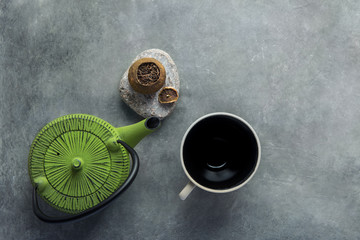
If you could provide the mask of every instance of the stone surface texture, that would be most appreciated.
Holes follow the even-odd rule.
[[[128,78],[128,74],[130,66],[126,71],[120,81],[119,88],[120,95],[124,102],[132,109],[137,113],[145,118],[152,116],[156,116],[162,119],[168,116],[175,108],[176,102],[168,104],[161,104],[158,99],[158,95],[163,87],[171,87],[177,90],[179,94],[180,88],[180,81],[178,72],[175,64],[169,54],[159,49],[150,49],[142,52],[138,55],[136,57],[131,64],[142,58],[153,58],[157,60],[164,66],[166,73],[166,78],[165,83],[161,89],[156,92],[152,94],[142,94],[134,91],[129,82]]]
[[[0,0],[0,239],[104,240],[111,239],[151,240],[184,239],[198,240],[211,239],[271,240],[280,239],[354,240],[360,238],[360,42],[360,0],[280,0],[276,1],[260,0],[201,1],[153,0],[122,1],[116,0],[57,1],[41,0]],[[102,212],[83,221],[70,224],[48,225],[34,217],[31,204],[32,189],[27,170],[27,158],[30,146],[38,131],[51,120],[70,113],[85,113],[97,116],[116,126],[123,126],[143,119],[123,102],[118,91],[119,81],[135,56],[144,50],[153,48],[162,49],[171,55],[178,69],[181,80],[180,98],[172,114],[163,120],[161,129],[147,137],[136,146],[141,162],[138,176],[127,191]],[[262,145],[262,159],[258,170],[249,183],[235,192],[224,194],[212,194],[196,188],[184,202],[179,199],[178,194],[188,181],[182,169],[179,155],[181,139],[189,125],[202,115],[219,111],[231,112],[245,119],[255,128]],[[43,203],[44,210],[53,213]]]

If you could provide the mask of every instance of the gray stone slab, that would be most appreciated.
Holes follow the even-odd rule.
[[[0,3],[0,239],[142,239],[352,239],[359,239],[360,205],[360,105],[360,1],[281,0],[277,1],[178,1],[172,0],[150,1],[85,1],[5,0]],[[181,95],[173,113],[164,120],[160,130],[146,138],[136,146],[141,161],[139,173],[132,186],[108,208],[99,214],[80,222],[63,225],[50,225],[40,222],[33,214],[31,204],[32,189],[27,172],[27,161],[30,145],[37,132],[48,122],[62,115],[81,112],[96,115],[116,126],[128,125],[142,119],[123,102],[118,93],[119,81],[135,56],[145,49],[160,48],[170,54],[177,66],[181,80]],[[254,127],[262,144],[262,159],[257,173],[245,187],[233,193],[218,195],[195,189],[186,201],[179,200],[178,193],[188,181],[182,170],[179,155],[181,138],[190,124],[200,116],[214,111],[226,111],[241,116]]]

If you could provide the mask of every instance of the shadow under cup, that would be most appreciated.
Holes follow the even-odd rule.
[[[228,115],[223,115],[219,114],[206,117],[197,122],[188,132],[184,141],[182,151],[184,165],[189,175],[199,184],[206,188],[218,190],[224,190],[231,189],[240,185],[252,176],[256,168],[258,162],[259,150],[258,142],[252,130],[249,126],[239,119]]]

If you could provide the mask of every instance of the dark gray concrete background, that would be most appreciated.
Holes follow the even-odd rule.
[[[258,239],[360,239],[360,26],[360,2],[356,0],[288,0],[178,1],[174,0],[154,1],[102,1],[0,0],[0,128],[0,239]],[[159,48],[169,53],[177,65],[181,81],[180,97],[177,108],[163,123],[162,129],[147,138],[136,147],[141,158],[140,172],[133,185],[111,206],[97,215],[78,223],[63,225],[50,225],[40,222],[31,211],[31,187],[27,170],[27,157],[30,145],[36,134],[46,123],[62,115],[81,112],[95,115],[117,126],[133,123],[141,119],[121,101],[117,88],[122,75],[137,54],[149,48]],[[217,111],[226,111],[239,115],[253,125],[261,140],[263,153],[259,170],[249,184],[235,192],[221,195],[208,193],[196,188],[186,201],[181,201],[177,194],[188,181],[180,165],[179,151],[182,135],[193,121],[204,114]]]

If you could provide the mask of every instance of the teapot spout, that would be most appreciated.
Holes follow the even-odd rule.
[[[157,117],[149,117],[137,123],[130,125],[118,128],[116,130],[121,139],[131,147],[134,148],[143,138],[156,130],[160,127],[161,123],[160,119]]]

